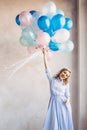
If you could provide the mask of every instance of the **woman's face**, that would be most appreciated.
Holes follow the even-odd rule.
[[[66,71],[62,71],[59,76],[61,80],[63,80],[69,77],[70,77],[70,72],[65,70]]]

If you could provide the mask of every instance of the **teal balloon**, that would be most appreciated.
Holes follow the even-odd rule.
[[[21,44],[21,45],[26,46],[36,46],[37,44],[37,42],[35,41],[32,42],[29,40],[25,38],[27,37],[21,36],[19,40]]]
[[[57,9],[56,13],[59,14],[63,15],[64,17],[64,11],[60,9]]]
[[[70,40],[67,41],[63,43],[62,42],[61,50],[65,52],[71,52],[74,48],[74,43]]]
[[[58,43],[54,42],[56,41],[50,41],[49,46],[49,47],[52,51],[56,51],[60,50],[60,45],[62,44]]]
[[[29,46],[29,44],[27,40],[26,40],[22,35],[19,40],[21,44],[21,45],[25,46]]]
[[[37,35],[32,28],[24,28],[22,31],[22,36],[27,40],[29,45],[32,46],[33,46],[37,45],[36,38],[37,40]]]
[[[36,19],[36,22],[41,15],[41,13],[37,11],[32,15],[35,21]]]
[[[22,31],[22,36],[23,34],[26,38],[30,38],[29,37],[34,40],[35,40],[37,39],[37,35],[33,29],[31,28],[24,28]]]

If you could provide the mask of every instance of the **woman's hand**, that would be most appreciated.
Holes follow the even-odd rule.
[[[70,102],[70,98],[69,96],[65,102],[65,104],[71,103]]]
[[[46,52],[46,49],[44,47],[42,50],[43,54],[47,53]]]

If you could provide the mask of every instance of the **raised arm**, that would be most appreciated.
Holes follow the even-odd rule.
[[[46,49],[44,47],[42,51],[43,51],[43,57],[45,69],[48,69],[48,66],[46,54]]]
[[[52,80],[52,76],[49,70],[47,59],[46,54],[46,49],[44,47],[42,51],[43,53],[43,57],[45,69],[46,74],[50,82]]]

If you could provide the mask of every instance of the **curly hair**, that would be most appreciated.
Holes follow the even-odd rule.
[[[60,79],[60,74],[64,71],[68,71],[71,75],[71,71],[70,70],[66,68],[62,68],[58,73],[54,75],[54,78],[58,78],[59,77]],[[66,85],[69,81],[70,75],[68,78],[64,79],[63,80],[64,84]]]

